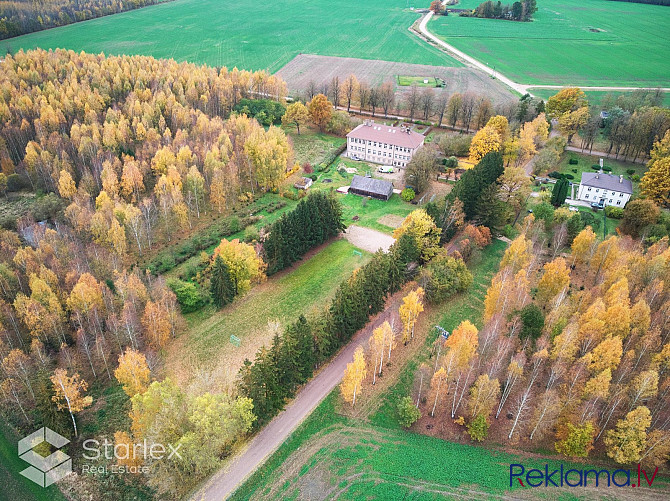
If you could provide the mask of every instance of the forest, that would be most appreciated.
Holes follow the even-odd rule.
[[[26,0],[2,0],[0,4],[0,39],[5,39],[33,32],[86,20],[161,3],[168,0],[130,0],[123,2],[116,2],[112,0],[47,0],[40,3]]]
[[[144,57],[103,57],[58,50],[22,52],[4,59],[0,80],[0,153],[3,196],[37,193],[35,205],[21,217],[4,218],[0,238],[0,394],[3,415],[11,426],[24,431],[43,424],[73,439],[71,454],[76,455],[81,434],[106,433],[118,444],[132,444],[147,439],[181,445],[182,461],[146,461],[134,456],[120,462],[130,468],[148,467],[146,481],[132,485],[133,492],[176,494],[216,467],[237,440],[249,431],[256,419],[250,399],[196,388],[181,388],[161,374],[161,352],[184,328],[181,311],[188,311],[190,292],[136,266],[139,259],[177,241],[206,215],[226,214],[252,200],[255,194],[275,189],[293,167],[291,146],[284,132],[276,127],[263,128],[255,119],[230,112],[251,95],[277,101],[286,94],[284,82],[264,73],[211,68]],[[222,239],[204,273],[208,277],[223,265],[228,280],[240,294],[264,277],[265,265],[253,245]],[[105,484],[85,476],[63,488],[76,490],[79,495],[113,499],[129,487],[122,478],[112,478]],[[225,423],[205,417],[227,415]],[[211,450],[203,451],[201,443],[211,443]],[[159,405],[166,397],[171,405]]]

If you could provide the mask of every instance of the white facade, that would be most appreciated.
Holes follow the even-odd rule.
[[[595,174],[585,173],[582,177],[582,181],[579,186],[577,199],[591,203],[598,203],[607,206],[624,207],[630,199],[632,195],[632,183],[628,180],[623,179],[623,176],[616,176],[608,174],[599,173]],[[584,179],[587,177],[591,179]]]
[[[416,151],[423,145],[424,137],[417,133],[405,129],[373,124],[362,124],[347,135],[347,142],[348,156],[379,164],[403,168],[407,165]]]

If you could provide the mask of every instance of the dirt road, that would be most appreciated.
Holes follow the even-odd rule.
[[[364,328],[357,332],[349,343],[300,391],[292,402],[251,440],[245,448],[229,461],[228,466],[218,472],[192,497],[192,501],[220,501],[227,498],[280,446],[299,425],[341,381],[346,365],[352,361],[355,349],[360,345],[367,346],[367,341],[373,330],[386,320],[390,320],[396,313],[406,291],[402,290],[387,300],[385,310],[376,315]]]

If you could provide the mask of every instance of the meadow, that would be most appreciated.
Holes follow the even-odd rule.
[[[351,2],[347,0],[278,0],[265,10],[248,0],[234,2],[214,0],[177,0],[172,2],[36,33],[8,40],[2,44],[12,51],[40,47],[45,49],[58,47],[94,53],[119,54],[140,54],[219,66],[237,67],[249,70],[265,69],[274,73],[300,53],[353,57],[443,66],[463,66],[458,62],[419,39],[407,29],[419,16],[406,8],[406,0],[372,0],[365,2]],[[415,7],[428,7],[430,0],[418,0]]]
[[[309,315],[328,303],[337,286],[358,267],[364,264],[370,257],[365,251],[360,255],[354,254],[355,247],[344,239],[338,239],[321,247],[314,253],[292,267],[254,287],[246,294],[221,310],[217,310],[211,305],[193,313],[185,315],[187,326],[186,332],[174,341],[167,351],[166,358],[167,371],[179,380],[187,379],[201,367],[223,371],[219,378],[229,381],[234,377],[245,358],[253,359],[257,349],[264,344],[269,344],[274,333],[273,328],[267,324],[278,322],[282,327],[294,321],[302,314]],[[241,341],[241,346],[237,347],[230,343],[230,335],[236,335]]]
[[[667,86],[670,79],[670,70],[667,62],[670,57],[667,28],[670,24],[670,9],[660,6],[598,0],[544,0],[538,3],[538,11],[531,23],[460,17],[456,15],[440,16],[430,22],[429,29],[447,42],[499,71],[509,78],[525,84],[552,84],[606,86]],[[459,8],[474,8],[478,2],[466,0],[458,4]]]

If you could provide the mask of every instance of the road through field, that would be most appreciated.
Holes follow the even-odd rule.
[[[192,501],[219,501],[227,498],[280,446],[301,423],[341,381],[347,364],[352,361],[355,349],[360,345],[365,345],[373,329],[382,323],[397,310],[402,301],[403,291],[402,290],[387,301],[386,309],[380,313],[355,335],[333,360],[324,367],[297,395],[294,400],[289,403],[286,408],[259,432],[237,455],[232,458],[227,466],[218,472],[192,497]]]
[[[427,26],[434,13],[430,10],[421,20],[419,26],[419,30],[423,36],[432,41],[458,59],[467,63],[482,71],[506,85],[514,91],[522,95],[528,93],[532,95],[532,89],[536,88],[560,90],[568,85],[538,84],[524,84],[516,82],[497,71],[486,64],[465,53],[441,39],[428,30]],[[632,91],[641,89],[648,90],[654,90],[658,87],[620,87],[598,86],[591,87],[587,86],[579,86],[581,90],[602,91]],[[669,87],[664,87],[659,90],[666,91],[670,91]],[[446,7],[447,0],[443,0],[442,4]]]

